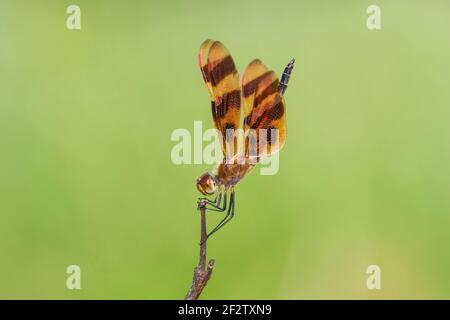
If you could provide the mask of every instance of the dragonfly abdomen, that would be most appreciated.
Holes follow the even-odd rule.
[[[284,94],[288,86],[288,84],[292,70],[293,70],[295,62],[295,59],[292,59],[285,68],[282,75],[278,88],[281,96]]]

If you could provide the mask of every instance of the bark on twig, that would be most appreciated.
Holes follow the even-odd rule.
[[[200,252],[199,262],[194,271],[194,275],[192,285],[185,297],[185,300],[197,300],[202,292],[207,283],[211,276],[214,266],[214,259],[209,260],[208,264],[206,266],[206,253],[207,255],[206,246],[207,239],[206,222],[206,210],[205,205],[207,204],[203,201],[199,201],[198,208],[200,210],[201,220]]]

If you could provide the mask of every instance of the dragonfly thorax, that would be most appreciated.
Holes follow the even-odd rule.
[[[219,187],[224,186],[225,188],[229,188],[237,184],[241,180],[242,180],[247,173],[254,167],[254,164],[248,163],[229,163],[223,162],[217,165],[216,172],[216,177],[217,183]]]

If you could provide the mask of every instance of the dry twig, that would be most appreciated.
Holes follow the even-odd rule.
[[[185,300],[197,300],[202,292],[207,283],[211,276],[214,266],[214,259],[209,260],[208,264],[206,266],[206,244],[207,240],[206,221],[206,206],[205,208],[206,203],[204,201],[200,201],[198,205],[198,209],[200,210],[201,220],[200,255],[198,264],[194,270],[194,275],[192,285],[185,297]]]

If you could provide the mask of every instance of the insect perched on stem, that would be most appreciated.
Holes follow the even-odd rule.
[[[274,72],[270,70],[258,59],[253,60],[245,69],[241,83],[233,60],[230,54],[223,44],[218,41],[207,40],[201,45],[198,57],[201,72],[210,96],[213,120],[215,127],[221,134],[223,159],[217,166],[214,173],[207,172],[197,178],[196,185],[199,192],[207,197],[217,193],[216,199],[200,198],[199,201],[204,201],[208,204],[207,209],[212,211],[227,212],[221,222],[209,233],[208,237],[215,233],[234,217],[235,186],[257,163],[262,156],[268,156],[280,150],[286,141],[285,106],[283,96],[287,88],[290,75],[294,67],[295,59],[291,60],[284,70],[280,82]],[[239,129],[240,124],[241,112],[243,113],[243,133],[244,151],[239,150],[239,135],[234,133]],[[243,107],[241,111],[241,100]]]

